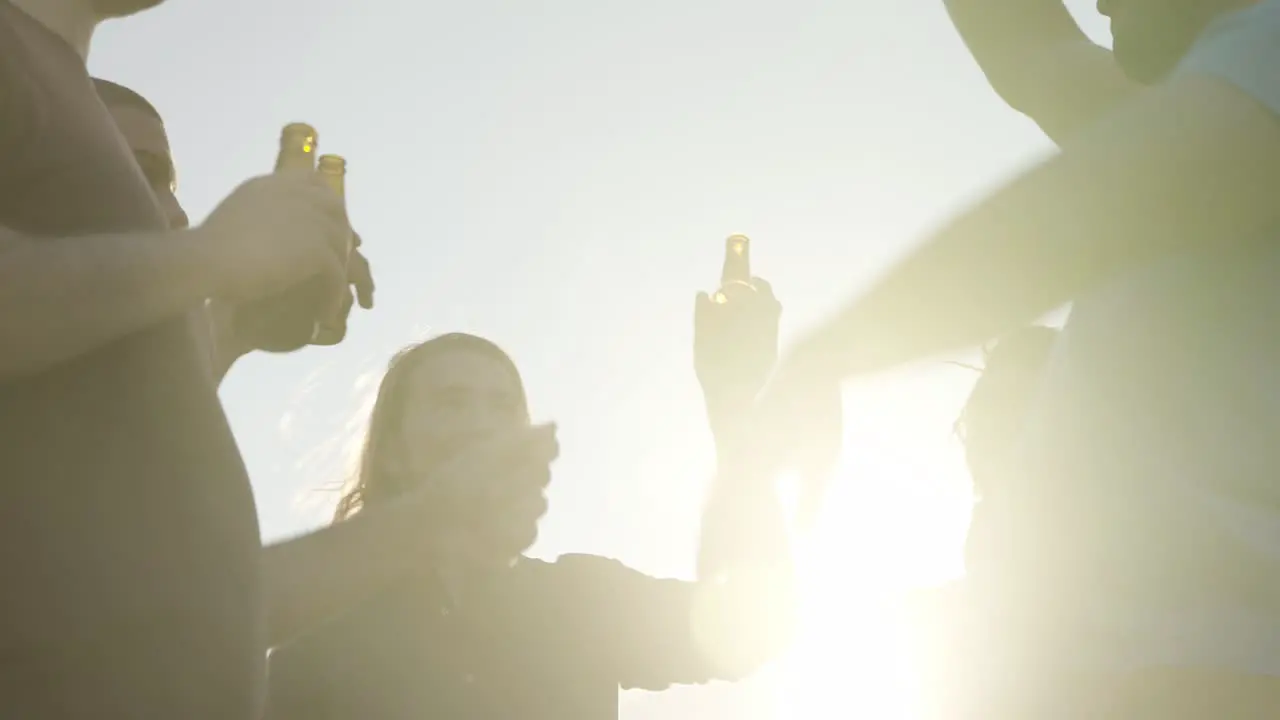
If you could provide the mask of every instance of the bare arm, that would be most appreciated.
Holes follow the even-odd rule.
[[[0,362],[0,381],[31,373],[71,359],[156,324],[198,308],[215,289],[218,277],[208,252],[210,244],[201,242],[197,230],[35,240],[0,226]]]
[[[921,248],[799,350],[791,373],[819,372],[843,376],[872,372],[982,341],[1021,323],[1031,321],[1121,271],[1183,251],[1229,252],[1243,243],[1256,242],[1280,220],[1280,208],[1275,201],[1280,182],[1280,122],[1274,114],[1233,85],[1204,75],[1186,75],[1144,93],[1118,113],[1073,141],[1064,152],[1026,173],[928,239]]]
[[[744,677],[781,652],[790,641],[795,628],[795,580],[786,514],[773,476],[744,443],[719,440],[718,474],[703,514],[698,561],[698,586],[693,613],[695,636],[700,651],[709,658],[716,678],[733,679]]]
[[[948,13],[967,46],[995,90],[1006,103],[1033,119],[1051,139],[1060,144],[1138,92],[1139,86],[1127,78],[1113,60],[1110,51],[1093,43],[1079,28],[1061,0],[944,0]]]

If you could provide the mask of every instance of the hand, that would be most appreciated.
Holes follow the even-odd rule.
[[[253,350],[251,340],[237,336],[234,318],[237,306],[224,300],[215,299],[210,301],[208,308],[215,355],[215,367],[227,369],[237,360]],[[356,302],[366,310],[373,308],[375,287],[369,262],[358,248],[354,249],[348,261],[347,275],[350,286],[345,292],[340,311],[344,320]],[[317,339],[315,345],[336,345],[345,337],[345,333],[334,342],[325,342],[326,338]],[[360,243],[357,233],[357,248]]]
[[[314,339],[312,344],[320,346],[340,344],[346,335],[345,330],[350,312],[357,302],[365,310],[373,309],[375,286],[370,263],[360,250],[361,240],[359,235],[355,234],[354,247],[347,261],[347,279],[349,287],[344,289],[339,314],[340,321],[334,324],[342,328],[342,332],[322,335]]]
[[[432,513],[437,519],[432,525],[449,536],[465,538],[464,545],[472,545],[514,556],[526,549],[536,538],[537,522],[546,509],[545,491],[550,481],[550,465],[559,455],[555,425],[549,424],[524,428],[474,444],[433,472],[425,491],[432,497]]]
[[[806,526],[814,520],[824,497],[829,476],[839,458],[843,441],[843,407],[840,378],[824,370],[826,363],[802,345],[784,360],[758,401],[755,409],[756,437],[753,445],[763,453],[765,463],[776,471],[795,471],[799,473],[801,485],[798,507],[798,522]]]
[[[713,415],[736,406],[748,406],[766,382],[777,360],[781,307],[768,282],[756,277],[750,282],[757,292],[739,292],[722,304],[706,293],[698,293],[695,304],[694,361],[696,374]]]
[[[234,190],[193,233],[209,246],[209,253],[223,288],[218,299],[234,305],[271,296],[312,277],[320,276],[333,287],[333,307],[323,311],[337,313],[348,282],[344,262],[351,233],[341,199],[315,175],[282,173],[261,176],[247,181]]]

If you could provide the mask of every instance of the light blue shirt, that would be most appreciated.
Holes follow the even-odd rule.
[[[1078,300],[1053,356],[1026,430],[1017,475],[1026,481],[1009,490],[1003,527],[1006,575],[974,580],[995,589],[997,625],[1022,616],[1039,625],[1027,657],[1048,655],[1065,666],[1108,671],[1155,665],[1198,665],[1280,675],[1280,226],[1277,241],[1229,254],[1209,252],[1172,258],[1127,275]],[[1280,0],[1266,0],[1218,20],[1200,37],[1174,74],[1207,75],[1237,87],[1280,116]]]

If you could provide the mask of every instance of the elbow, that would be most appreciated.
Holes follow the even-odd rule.
[[[1029,115],[1035,104],[1036,95],[1043,92],[1043,78],[1039,77],[1035,69],[1038,59],[1035,54],[1018,47],[1009,47],[997,53],[988,53],[978,59],[978,65],[988,84],[1000,100],[1011,108],[1025,115]]]

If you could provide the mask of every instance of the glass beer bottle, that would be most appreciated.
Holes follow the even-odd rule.
[[[343,294],[342,305],[336,317],[320,319],[312,343],[319,345],[335,345],[342,341],[346,334],[348,317],[353,305],[353,297],[349,291]],[[318,171],[321,178],[342,198],[345,206],[345,180],[347,163],[342,156],[328,154],[318,157]],[[349,262],[351,252],[354,248],[354,234],[349,237],[345,250],[345,262]]]
[[[716,303],[724,304],[747,293],[755,293],[756,289],[751,282],[750,257],[750,239],[742,234],[733,234],[726,239],[725,257],[722,269],[721,286],[712,297]]]
[[[287,289],[275,295],[237,308],[234,314],[234,331],[240,339],[251,347],[272,352],[291,352],[312,343],[320,333],[318,315],[327,304],[327,296],[332,290],[317,277]],[[317,133],[313,127],[304,123],[291,123],[282,130],[275,168],[275,172],[314,172],[316,168]]]

